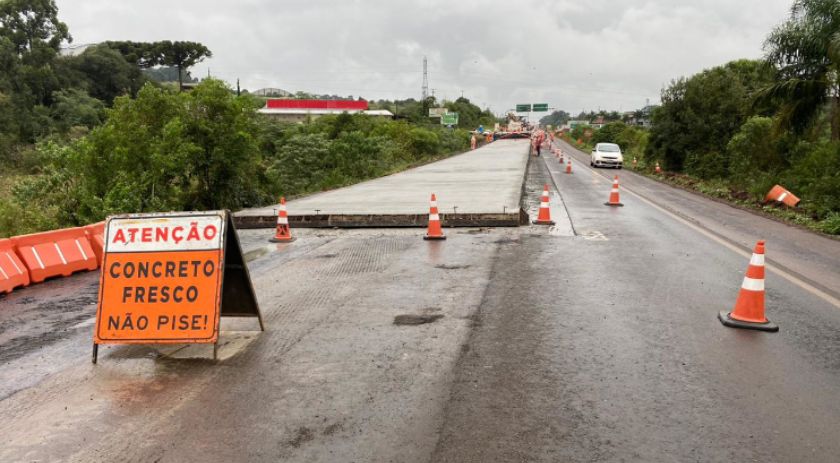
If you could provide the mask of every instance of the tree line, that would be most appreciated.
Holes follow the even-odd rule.
[[[189,67],[212,55],[208,48],[197,42],[148,42],[110,41],[93,46],[74,56],[60,56],[60,46],[73,40],[66,25],[59,20],[54,0],[1,0],[0,5],[0,166],[0,237],[90,223],[115,213],[178,210],[236,209],[274,202],[279,195],[291,196],[343,186],[468,149],[469,133],[461,128],[447,129],[431,122],[422,107],[435,101],[374,102],[374,106],[397,104],[399,120],[386,120],[359,115],[324,116],[304,124],[289,124],[262,117],[255,111],[265,102],[215,79],[206,79],[185,93],[179,87],[157,84],[158,80],[190,80]],[[468,126],[490,120],[487,114],[464,98],[444,104],[462,114],[461,123]]]
[[[179,210],[235,209],[275,202],[279,195],[292,196],[344,186],[468,149],[469,135],[466,130],[416,125],[404,120],[393,120],[346,114],[320,117],[305,124],[288,124],[265,118],[255,111],[259,104],[247,94],[239,96],[222,81],[207,78],[187,93],[145,84],[134,98],[128,95],[117,97],[104,122],[83,137],[67,142],[51,139],[40,141],[35,151],[39,159],[39,174],[27,177],[15,184],[9,197],[0,197],[0,236],[91,223],[116,213]]]
[[[618,123],[608,125],[595,134],[597,140],[618,142],[648,165],[658,162],[668,171],[684,174],[717,186],[720,195],[737,198],[748,197],[757,203],[776,182],[782,184],[803,199],[802,206],[810,220],[822,221],[824,231],[840,234],[840,3],[836,0],[798,0],[793,3],[789,18],[769,33],[764,44],[765,57],[758,60],[737,60],[671,82],[661,93],[662,104],[652,112],[652,127],[648,133],[640,134]]]
[[[135,95],[149,78],[144,71],[156,76],[170,68],[176,69],[178,83],[183,81],[189,67],[213,55],[208,48],[197,42],[162,41],[150,43],[111,41],[90,47],[78,55],[60,56],[61,45],[73,42],[69,29],[58,17],[58,10],[53,0],[1,0],[0,5],[0,161],[13,164],[24,160],[26,152],[35,141],[50,135],[65,135],[73,128],[91,128],[101,123],[106,110],[119,95]]]

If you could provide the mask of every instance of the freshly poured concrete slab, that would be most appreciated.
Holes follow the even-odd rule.
[[[430,193],[436,193],[440,213],[445,226],[517,226],[521,221],[520,200],[528,159],[529,140],[499,140],[476,150],[403,172],[335,190],[316,194],[287,202],[289,222],[294,226],[335,227],[425,226],[428,221]],[[237,226],[244,228],[275,227],[278,205],[244,210],[236,213]]]

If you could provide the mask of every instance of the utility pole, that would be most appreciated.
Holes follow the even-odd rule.
[[[423,73],[422,90],[422,94],[421,98],[425,106],[425,103],[429,95],[428,82],[427,59],[425,55],[423,58]]]
[[[423,70],[422,93],[422,103],[423,117],[428,116],[429,112],[429,105],[428,101],[429,93],[428,82],[428,78],[427,59],[425,55],[423,58]]]

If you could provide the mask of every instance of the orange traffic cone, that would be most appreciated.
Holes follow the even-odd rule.
[[[289,242],[294,240],[291,234],[288,219],[286,207],[286,202],[284,197],[281,197],[278,211],[278,215],[276,229],[276,233],[274,237],[269,240],[272,242]]]
[[[655,173],[657,174],[661,174],[662,172],[662,171],[658,162],[656,162],[655,167]]]
[[[446,238],[442,231],[440,218],[439,215],[435,193],[431,194],[429,220],[427,233],[424,237],[424,240],[445,240]]]
[[[571,160],[568,160],[566,167],[565,173],[568,174],[572,174],[572,169]]]
[[[766,203],[772,201],[780,202],[790,207],[795,207],[801,200],[789,191],[779,185],[775,185],[768,193],[765,198],[764,202]]]
[[[608,206],[619,207],[625,206],[620,202],[619,195],[619,182],[617,174],[614,179],[608,202],[603,203]]]
[[[755,247],[734,308],[731,312],[719,311],[719,319],[725,326],[775,332],[780,328],[765,317],[765,290],[764,283],[765,269],[764,264],[765,240],[759,240]]]
[[[543,194],[542,192],[538,218],[532,223],[539,225],[553,225],[556,223],[551,220],[550,216],[549,199],[549,191],[548,186],[549,185],[545,184]]]
[[[559,158],[559,163],[562,165],[564,162],[564,157],[562,151],[560,151]]]

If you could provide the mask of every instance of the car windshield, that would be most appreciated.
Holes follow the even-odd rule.
[[[620,152],[620,149],[618,145],[614,144],[599,144],[597,149],[600,151],[607,152]]]

